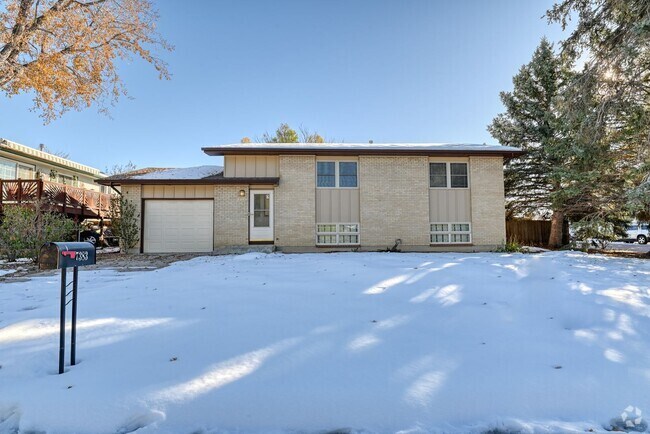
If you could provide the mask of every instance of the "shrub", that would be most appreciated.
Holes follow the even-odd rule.
[[[33,231],[35,218],[35,212],[27,208],[18,206],[4,206],[4,213],[0,227],[0,250],[5,257],[10,261],[14,261],[28,249],[30,234]]]
[[[512,253],[519,252],[523,249],[521,245],[516,238],[512,238],[507,241],[501,246],[496,250],[499,252],[503,252]]]
[[[133,202],[122,196],[111,198],[110,213],[113,234],[119,238],[120,242],[120,247],[123,252],[128,253],[130,249],[135,248],[140,239],[139,215]]]
[[[75,239],[76,224],[71,220],[60,214],[43,211],[40,202],[32,205],[6,205],[3,210],[3,214],[0,226],[0,251],[8,260],[13,261],[20,257],[27,257],[37,261],[40,248],[44,243],[54,241],[71,241]]]
[[[39,214],[40,218],[37,223],[37,227],[35,243],[36,255],[38,255],[38,250],[44,243],[54,241],[75,241],[77,238],[78,225],[74,221],[59,213],[47,212],[43,212]]]
[[[573,225],[574,233],[576,239],[582,241],[582,249],[587,251],[589,242],[595,247],[602,249],[606,248],[611,241],[622,238],[626,236],[625,221],[611,221],[595,218],[590,219],[584,219],[577,222]]]

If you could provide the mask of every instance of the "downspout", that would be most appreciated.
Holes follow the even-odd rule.
[[[123,196],[122,195],[121,191],[117,190],[114,185],[115,184],[111,182],[110,187],[113,191],[115,191],[119,196]]]

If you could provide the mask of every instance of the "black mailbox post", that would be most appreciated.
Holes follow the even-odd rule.
[[[78,277],[78,267],[82,266],[91,265],[96,263],[96,250],[93,244],[86,242],[51,242],[43,245],[40,250],[39,259],[39,269],[44,270],[61,269],[60,328],[59,367],[59,374],[64,373],[65,331],[65,321],[66,305],[71,301],[72,304],[71,349],[71,365],[76,365],[76,331],[77,309]],[[73,281],[66,285],[67,268],[73,268]],[[72,290],[66,293],[67,287],[72,283]],[[70,301],[66,301],[69,294],[73,294]]]

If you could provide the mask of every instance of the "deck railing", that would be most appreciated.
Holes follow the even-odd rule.
[[[64,184],[39,180],[0,180],[0,212],[4,204],[19,204],[40,202],[50,210],[72,215],[77,215],[83,218],[90,218],[105,217],[109,211],[111,195],[104,193]]]

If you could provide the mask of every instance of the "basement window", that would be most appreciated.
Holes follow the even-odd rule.
[[[430,224],[430,240],[431,244],[466,244],[471,243],[471,224],[464,222],[451,222],[441,223],[437,222]]]
[[[325,246],[330,245],[355,245],[359,244],[359,223],[327,223],[325,224],[317,224],[317,244]]]

